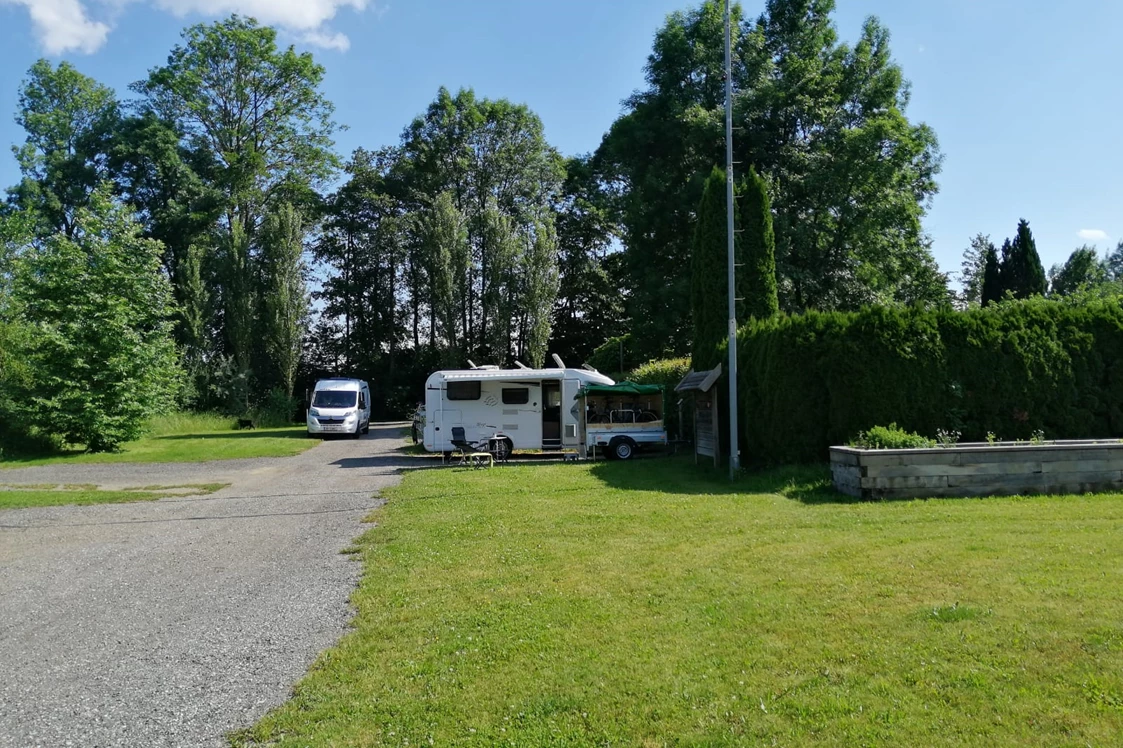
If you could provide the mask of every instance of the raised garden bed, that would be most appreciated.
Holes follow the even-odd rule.
[[[830,452],[834,486],[842,493],[868,499],[1063,493],[1083,493],[1097,491],[1123,491],[1123,440],[1087,440],[1038,443],[968,443],[947,447],[915,449],[868,449],[849,447],[831,447]]]

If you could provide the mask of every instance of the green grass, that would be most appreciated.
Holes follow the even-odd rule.
[[[233,739],[235,744],[404,746],[919,745],[1115,745],[1123,727],[1123,497],[1097,496],[855,503],[828,490],[825,469],[798,469],[751,476],[734,486],[679,459],[630,463],[508,466],[487,471],[427,470],[409,473],[356,545],[364,565],[353,632],[321,657],[288,703]]]
[[[210,494],[229,484],[213,483],[209,484],[187,484],[176,486],[150,486],[117,490],[99,490],[94,486],[57,486],[49,484],[29,484],[25,487],[14,484],[0,484],[0,509],[13,509],[33,507],[67,505],[84,505],[146,501],[151,501],[170,496],[197,496]]]
[[[121,452],[89,454],[77,448],[47,455],[11,455],[6,452],[0,460],[0,469],[68,463],[165,462],[197,462],[226,459],[293,456],[311,447],[319,441],[307,438],[305,426],[266,429],[234,430],[235,420],[212,414],[181,413],[157,418],[152,421],[146,435],[137,441],[124,445]]]

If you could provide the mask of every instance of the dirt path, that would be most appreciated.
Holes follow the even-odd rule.
[[[366,527],[360,520],[380,503],[371,494],[397,482],[405,459],[395,454],[403,424],[378,424],[365,439],[329,441],[297,457],[189,464],[67,465],[5,470],[3,480],[12,483],[94,483],[103,487],[230,481],[231,487],[206,497],[176,497],[148,503],[0,510],[0,746],[190,746],[223,745],[225,732],[248,725],[283,700],[317,655],[341,636],[350,614],[346,601],[360,574],[359,564],[340,552]]]

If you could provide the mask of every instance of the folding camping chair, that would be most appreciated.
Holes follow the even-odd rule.
[[[474,469],[486,466],[490,468],[493,463],[493,455],[489,452],[480,450],[479,445],[467,441],[464,427],[452,427],[452,438],[450,442],[456,449],[457,460],[452,465],[469,466]]]

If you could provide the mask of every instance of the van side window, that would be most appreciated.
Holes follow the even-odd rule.
[[[458,401],[479,400],[481,396],[481,383],[478,381],[452,381],[447,383],[447,399],[451,401]]]
[[[366,409],[366,397],[364,392],[360,392],[359,397],[359,409]]]
[[[527,404],[529,401],[529,388],[503,388],[501,394],[503,404]]]

